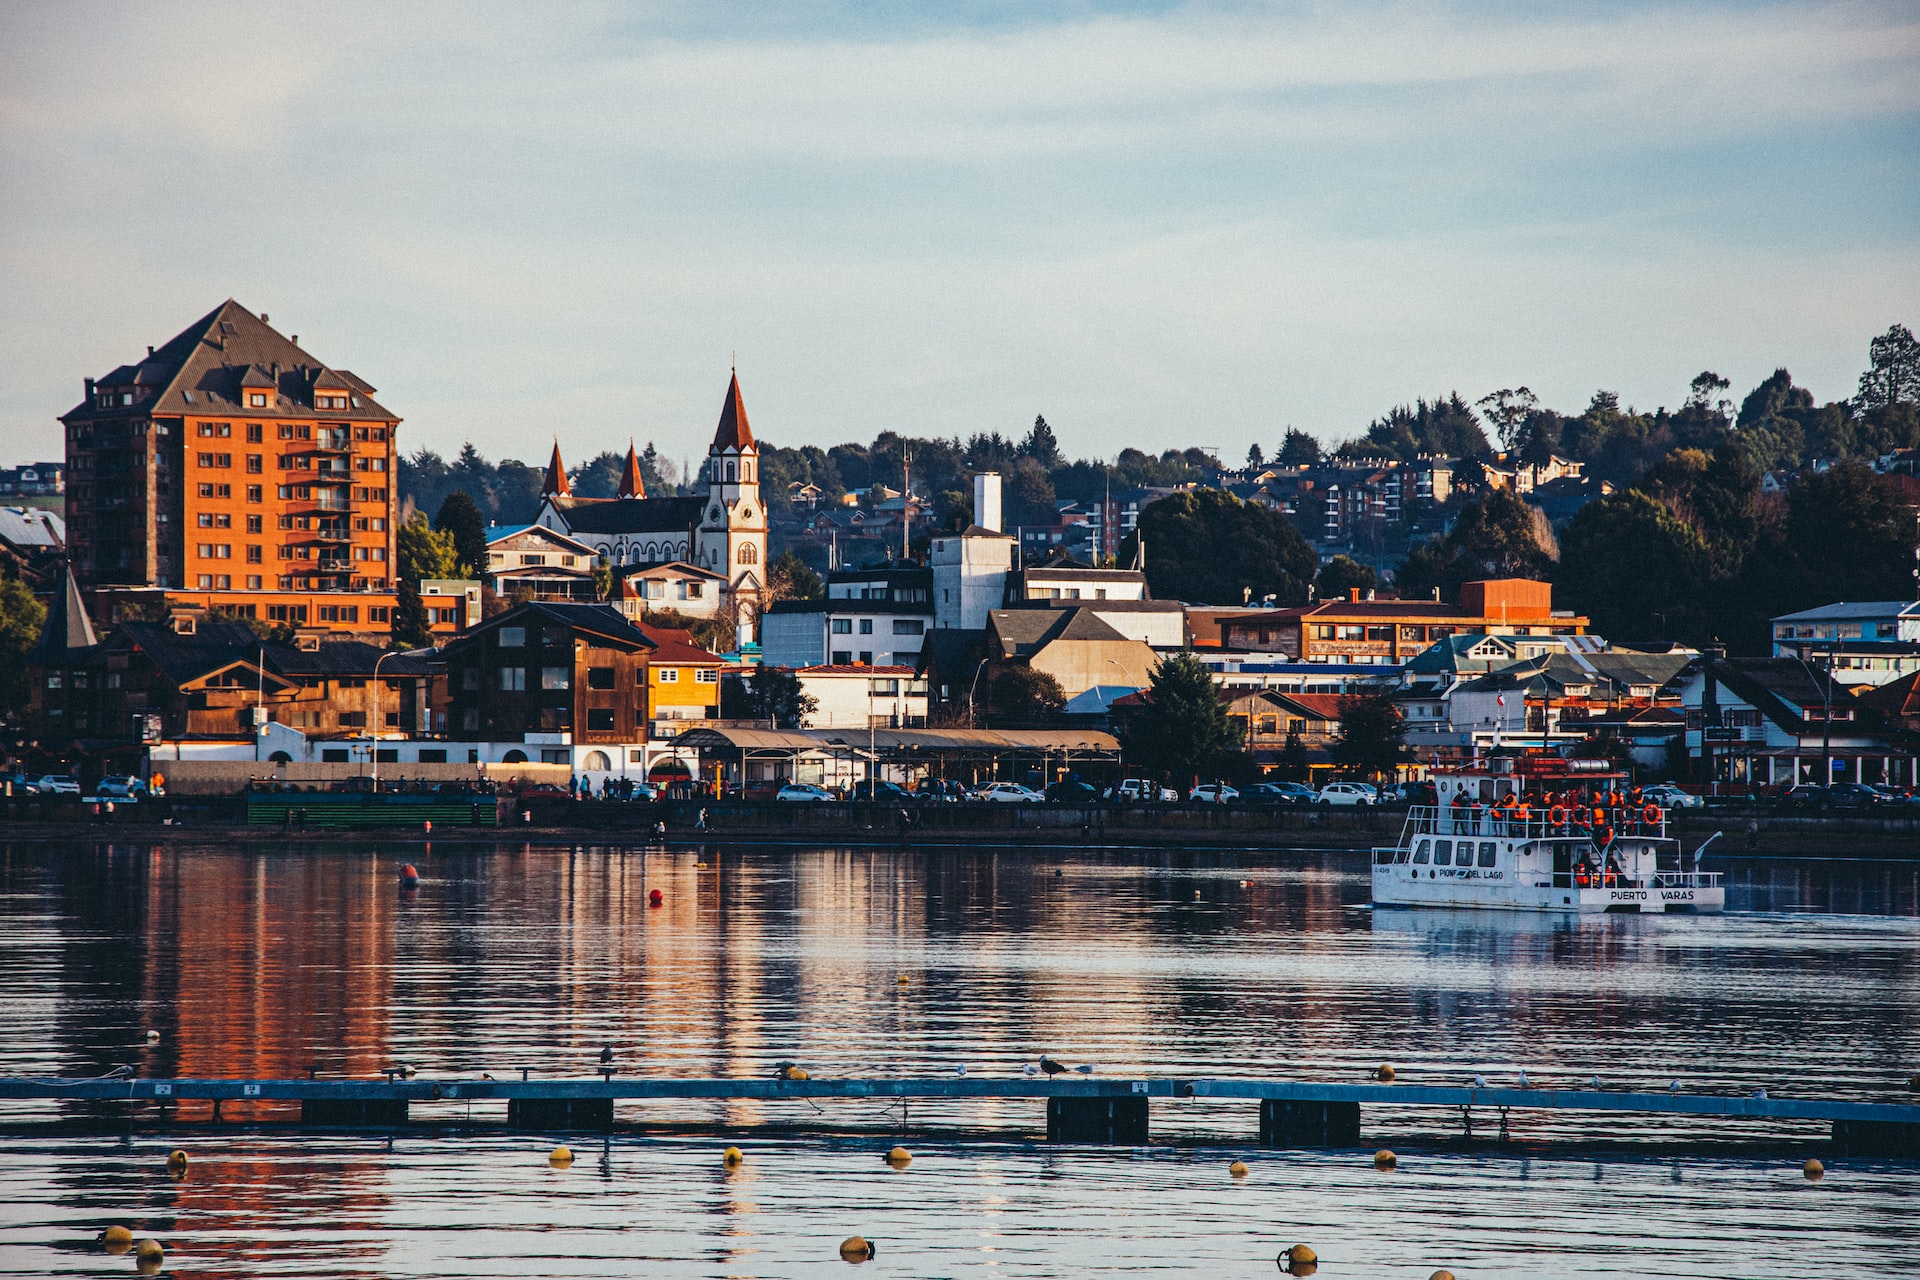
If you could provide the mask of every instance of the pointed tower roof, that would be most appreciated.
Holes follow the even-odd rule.
[[[64,583],[49,607],[39,642],[31,656],[35,660],[61,660],[71,650],[92,648],[98,644],[98,639],[86,610],[70,562],[65,566]]]
[[[646,495],[638,457],[630,440],[629,451],[619,486],[616,492],[617,498],[644,499]]]
[[[712,448],[714,452],[728,451],[741,452],[756,448],[741,396],[736,372],[731,378]]]
[[[541,497],[556,496],[571,496],[571,491],[556,437],[550,461],[547,468],[541,492]]]

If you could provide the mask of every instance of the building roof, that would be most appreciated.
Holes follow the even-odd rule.
[[[1892,720],[1903,720],[1920,717],[1920,672],[1915,672],[1857,695],[1857,702],[1871,708]]]
[[[514,526],[497,526],[488,528],[485,537],[489,547],[513,537],[530,533],[538,535],[544,539],[571,548],[579,554],[590,557],[596,554],[593,548],[562,532],[537,524]]]
[[[695,577],[725,582],[725,576],[684,561],[675,560],[645,567],[623,570],[619,576],[621,582],[644,577]]]
[[[376,671],[380,678],[423,677],[431,674],[438,663],[438,654],[431,649],[395,652],[377,644],[357,640],[323,641],[312,650],[278,642],[264,645],[267,666],[287,676],[373,676]]]
[[[731,378],[713,443],[713,450],[740,452],[756,448],[741,395],[736,371]]]
[[[561,514],[572,534],[615,535],[641,533],[684,532],[699,524],[706,500],[698,496],[662,497],[634,499],[586,499],[556,495],[547,499]]]
[[[1014,609],[989,611],[989,631],[997,644],[1000,658],[1028,656],[1057,641],[1104,641],[1123,642],[1128,639],[1100,618],[1091,607],[1077,607],[1069,609]]]
[[[621,479],[615,497],[625,499],[643,499],[647,496],[637,454],[630,439],[629,452],[626,459]]]
[[[0,507],[0,541],[18,549],[58,550],[65,545],[65,527],[63,518],[57,513],[34,508],[12,507]]]
[[[1920,617],[1920,601],[1904,600],[1893,601],[1839,602],[1774,617],[1770,620],[1775,623],[1798,622],[1824,622],[1901,617]]]
[[[819,664],[793,669],[796,675],[849,675],[853,674],[874,675],[910,676],[914,674],[914,667],[899,665],[871,666],[859,664]]]
[[[1847,706],[1854,700],[1850,690],[1798,658],[1739,657],[1722,659],[1700,659],[1719,683],[1786,729],[1797,732],[1805,718],[1802,712],[1827,705]]]
[[[1347,695],[1318,693],[1297,693],[1281,690],[1268,690],[1272,700],[1281,705],[1297,708],[1309,718],[1326,721],[1337,721],[1340,717],[1340,705]]]
[[[556,436],[554,440],[551,456],[544,475],[541,493],[547,497],[563,497],[571,495],[571,488],[558,445]]]
[[[353,390],[347,407],[318,411],[329,417],[399,421],[372,399],[373,387],[343,370],[332,370],[270,326],[265,319],[229,299],[136,364],[122,366],[95,382],[98,389],[136,391],[134,405],[99,408],[83,401],[62,418],[110,416],[179,416],[187,414],[314,415],[314,390],[333,389],[337,380]],[[245,406],[245,390],[272,390],[266,408]]]
[[[39,642],[28,658],[37,662],[58,663],[68,652],[91,649],[99,643],[86,610],[70,563],[65,566],[62,582],[47,610]]]

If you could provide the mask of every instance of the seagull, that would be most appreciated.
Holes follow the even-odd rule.
[[[1066,1065],[1042,1053],[1039,1062],[1039,1067],[1050,1077],[1057,1074],[1066,1072],[1070,1070]]]
[[[1517,1082],[1517,1087],[1521,1089],[1527,1089],[1532,1087],[1523,1067],[1519,1072]]]
[[[963,1063],[955,1065],[955,1072],[956,1076],[964,1077],[968,1071],[967,1065]]]
[[[1090,1075],[1095,1072],[1095,1064],[1087,1063],[1075,1067],[1074,1071],[1081,1074]]]
[[[1024,1074],[1031,1077],[1039,1074],[1039,1068],[1032,1063],[1028,1063],[1023,1065],[1022,1069]]]
[[[1598,1091],[1602,1088],[1600,1077],[1596,1074],[1590,1078],[1590,1088],[1594,1091]]]
[[[614,1051],[611,1044],[607,1044],[603,1048],[599,1056],[599,1062],[603,1068],[612,1066],[614,1059]]]
[[[1484,1075],[1476,1074],[1473,1078],[1473,1083],[1475,1088],[1487,1088],[1487,1083]]]
[[[1670,1093],[1678,1093],[1681,1089],[1681,1083],[1677,1078],[1671,1081],[1669,1088]]]
[[[483,1071],[481,1074],[483,1080],[492,1080],[496,1079],[492,1073]]]
[[[1756,1099],[1765,1100],[1768,1096],[1765,1087],[1760,1087],[1753,1090],[1751,1096]]]

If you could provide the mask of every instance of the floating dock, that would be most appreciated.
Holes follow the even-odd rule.
[[[1140,1144],[1148,1137],[1150,1103],[1157,1098],[1259,1102],[1261,1140],[1271,1145],[1305,1147],[1361,1145],[1361,1108],[1461,1108],[1470,1130],[1473,1109],[1505,1114],[1508,1110],[1637,1113],[1829,1122],[1842,1153],[1920,1158],[1920,1104],[1662,1092],[1497,1088],[1385,1083],[1351,1084],[1248,1079],[1083,1077],[999,1078],[984,1076],[841,1079],[595,1077],[539,1078],[522,1071],[519,1078],[434,1077],[246,1079],[210,1078],[0,1078],[0,1100],[178,1103],[184,1101],[299,1102],[304,1124],[387,1127],[407,1124],[412,1102],[505,1102],[507,1125],[529,1129],[611,1127],[614,1103],[677,1100],[756,1101],[1029,1099],[1046,1103],[1049,1140]]]

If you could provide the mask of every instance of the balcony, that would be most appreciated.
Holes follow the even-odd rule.
[[[349,452],[351,447],[350,432],[346,429],[338,429],[332,430],[322,429],[315,434],[314,446],[315,452],[338,453]]]

